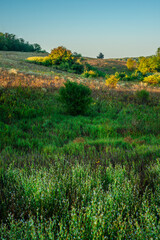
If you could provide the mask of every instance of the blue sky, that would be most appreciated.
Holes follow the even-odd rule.
[[[104,54],[105,58],[144,56],[153,55],[160,46],[160,0],[96,0],[26,0],[0,0],[0,7],[1,11],[0,18],[0,32],[5,32],[14,33],[17,37],[21,37],[30,42],[31,43],[39,43],[43,48],[50,52],[51,49],[60,46],[64,46],[71,50],[80,53],[84,56],[95,57],[101,52]]]

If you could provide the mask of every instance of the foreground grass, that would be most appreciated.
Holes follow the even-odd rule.
[[[141,104],[134,97],[126,96],[113,96],[94,92],[94,101],[86,116],[78,116],[74,117],[66,114],[62,106],[58,101],[57,92],[41,89],[34,89],[18,87],[14,89],[1,89],[0,106],[0,151],[0,217],[1,221],[0,234],[2,239],[159,239],[160,225],[160,153],[159,149],[160,139],[160,131],[159,114],[160,110],[159,99],[155,100],[150,99],[147,103]]]

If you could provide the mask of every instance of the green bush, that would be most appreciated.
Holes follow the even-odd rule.
[[[133,80],[138,81],[143,81],[144,77],[143,75],[140,71],[136,71],[132,73],[131,76],[132,81],[135,81]]]
[[[65,87],[61,87],[59,91],[60,99],[60,100],[64,105],[68,113],[72,115],[84,114],[88,107],[92,101],[91,94],[91,90],[87,87],[81,84],[77,84],[76,82],[72,82],[68,81],[65,83]]]
[[[87,71],[85,71],[82,75],[83,77],[90,78],[98,77],[98,75],[95,71],[91,70]]]
[[[60,69],[66,71],[68,71],[70,69],[70,65],[69,62],[62,62],[59,66]]]
[[[74,72],[78,74],[79,74],[83,73],[84,69],[84,66],[82,64],[75,62],[76,63],[72,64],[71,68],[73,71]]]
[[[115,72],[116,68],[117,67],[112,67],[112,71],[113,69]]]
[[[84,72],[82,75],[87,78],[90,77],[105,77],[105,73],[99,70],[95,67],[94,67],[87,63],[85,63],[84,68],[85,71]]]
[[[119,79],[121,81],[142,81],[144,78],[142,73],[138,71],[135,71],[135,72],[127,74],[124,72],[117,72],[115,73],[115,77]]]
[[[79,55],[74,56],[70,50],[68,50],[64,47],[60,47],[53,49],[49,55],[45,57],[28,57],[26,61],[33,63],[34,63],[47,66],[53,66],[57,69],[73,73],[82,74],[84,70],[84,67],[80,60],[80,55]],[[79,58],[77,57],[79,56]]]
[[[145,90],[140,90],[142,91],[137,91],[136,94],[136,98],[138,102],[143,104],[148,102],[149,98],[149,92]]]

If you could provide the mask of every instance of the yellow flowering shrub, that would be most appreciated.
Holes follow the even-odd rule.
[[[95,71],[91,70],[88,72],[90,76],[95,77],[97,76],[97,73]]]
[[[76,63],[81,64],[82,64],[82,63],[80,58],[79,57],[76,61]]]
[[[62,63],[62,62],[66,62],[74,60],[74,58],[71,51],[66,49],[65,47],[60,46],[60,47],[53,49],[49,55],[50,60],[51,58],[52,64],[58,65]]]
[[[144,75],[151,72],[153,73],[158,71],[160,68],[160,58],[158,57],[152,57],[148,58],[142,57],[139,59],[138,69],[137,67],[138,71],[139,71]]]
[[[116,75],[111,75],[110,77],[106,79],[106,86],[113,88],[115,88],[116,87],[119,80],[119,79],[114,76]]]
[[[135,69],[136,67],[136,61],[135,61],[131,58],[130,57],[127,61],[127,68],[131,71]]]
[[[31,62],[37,62],[35,63],[40,62],[38,63],[42,62],[43,62],[44,57],[30,57],[26,59]]]
[[[160,75],[156,74],[155,74],[153,75],[152,75],[145,77],[143,81],[150,84],[156,84],[160,83]]]
[[[31,57],[27,58],[27,61],[35,63],[43,64],[44,65],[48,65],[46,66],[51,65],[51,61],[49,57],[50,56],[45,56],[47,57]]]
[[[90,77],[98,77],[98,76],[97,72],[96,72],[92,70],[87,71],[87,69],[82,75],[87,78]]]
[[[80,74],[83,73],[84,69],[84,67],[80,60],[76,58],[73,56],[71,51],[66,49],[65,47],[60,47],[53,49],[49,55],[45,57],[31,57],[27,58],[27,61],[34,63],[45,65],[45,66],[56,65],[56,68],[61,70],[64,71],[68,71],[68,72]]]

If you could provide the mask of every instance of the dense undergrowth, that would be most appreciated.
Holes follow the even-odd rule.
[[[1,239],[136,239],[159,239],[160,225],[160,153],[159,149],[160,139],[160,124],[159,120],[160,108],[159,99],[154,100],[148,96],[145,101],[140,101],[139,95],[129,96],[117,96],[106,94],[96,91],[93,95],[94,101],[84,116],[72,116],[68,115],[62,105],[58,100],[57,93],[50,90],[24,88],[20,87],[13,89],[0,89],[0,96],[0,215],[1,224],[0,231]]]

